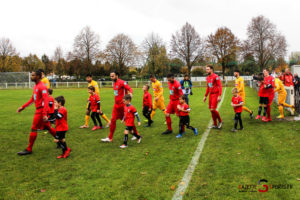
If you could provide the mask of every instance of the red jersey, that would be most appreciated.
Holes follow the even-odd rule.
[[[42,116],[47,116],[48,110],[49,110],[48,95],[47,87],[40,81],[33,87],[33,94],[30,100],[22,106],[23,109],[27,107],[33,103],[34,101],[36,109],[36,113],[41,113],[44,115]]]
[[[293,75],[290,73],[284,73],[281,77],[280,75],[280,80],[282,80],[285,86],[289,87],[290,86],[294,86],[293,79]]]
[[[266,98],[267,97],[273,95],[274,95],[275,81],[274,77],[270,75],[269,76],[264,78],[264,88],[262,90],[263,96],[264,94]],[[266,85],[266,87],[270,86],[270,88],[265,88]]]
[[[56,127],[56,131],[66,131],[68,130],[67,117],[67,111],[65,107],[62,107],[58,109],[57,117],[55,123]]]
[[[134,106],[130,104],[131,105],[125,105],[124,108],[125,106],[124,112],[125,110],[125,125],[128,126],[135,126],[134,122],[135,116],[137,113],[137,111]]]
[[[239,96],[235,97],[233,95],[232,99],[232,103],[235,104],[239,104],[243,102],[243,101],[242,97],[238,95]],[[233,107],[236,114],[237,113],[241,113],[243,110],[243,106],[236,106],[238,107]]]
[[[180,83],[176,80],[175,79],[173,83],[169,82],[168,83],[169,85],[170,97],[169,97],[171,101],[178,101],[180,96],[183,95],[182,89]]]
[[[261,82],[260,81],[261,86],[260,84],[259,92],[258,93],[259,97],[265,97],[265,95],[263,91],[264,88],[264,84]]]
[[[54,98],[52,96],[48,96],[49,108],[49,114],[53,114],[55,110],[54,107]]]
[[[209,94],[207,93],[214,94],[218,94],[220,97],[222,94],[222,86],[219,76],[217,74],[213,73],[214,74],[209,75],[206,77],[207,83],[207,89],[205,95],[206,96]]]
[[[100,99],[99,97],[95,92],[92,96],[91,94],[89,98],[90,108],[92,112],[97,112],[98,108],[98,102],[100,105]]]
[[[131,93],[133,93],[133,91],[128,84],[124,81],[120,79],[117,79],[117,81],[113,83],[113,86],[115,98],[115,104],[123,104],[123,99],[124,95],[128,93],[128,91]]]
[[[143,107],[148,106],[150,108],[152,108],[152,95],[147,91],[144,92],[143,101]]]
[[[181,104],[178,104],[180,107],[181,108],[185,111],[190,111],[189,105],[185,103]],[[179,116],[188,116],[189,114],[189,112],[187,112],[179,111]]]

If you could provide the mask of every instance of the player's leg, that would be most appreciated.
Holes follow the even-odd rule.
[[[272,121],[271,116],[271,105],[274,97],[274,93],[272,96],[271,94],[268,98],[267,107],[267,117],[268,115],[267,119],[268,121]]]
[[[150,116],[151,118],[152,121],[153,119],[153,118],[156,112],[157,106],[157,100],[156,102],[154,98],[152,106],[152,111]]]
[[[239,131],[240,130],[243,130],[243,126],[242,122],[241,113],[237,113],[238,115],[238,119],[240,127]]]
[[[137,143],[140,143],[142,138],[142,137],[138,132],[135,125],[134,127],[133,125],[132,129],[132,133],[135,138],[137,138]]]
[[[124,116],[124,107],[123,105],[119,106],[115,105],[114,106],[112,114],[110,129],[109,137],[101,140],[104,142],[112,142],[114,133],[116,128],[116,120],[118,119],[122,120]]]
[[[89,126],[90,112],[91,111],[87,111],[85,117],[85,124],[79,127],[82,128],[88,128]],[[87,109],[89,104],[90,103],[87,103],[86,108]]]
[[[167,130],[161,134],[168,134],[172,133],[172,123],[170,115],[171,114],[175,113],[175,109],[172,107],[174,107],[173,104],[175,104],[171,101],[170,101],[167,107],[165,115],[167,126]]]
[[[104,119],[109,125],[110,121],[107,117],[102,111],[100,114],[103,119]]]
[[[128,139],[128,135],[129,131],[133,130],[130,128],[132,127],[126,127],[126,129],[124,131],[124,139],[123,143],[120,147],[120,148],[124,148],[129,147],[127,145]]]
[[[185,94],[186,100],[186,102],[189,106],[189,95],[187,94]]]
[[[259,102],[258,115],[257,114],[256,119],[260,119],[261,118],[261,114],[263,107],[263,97],[259,97]]]
[[[219,123],[218,126],[219,129],[223,127],[222,126],[223,123],[219,113],[217,110],[218,100],[218,94],[213,94],[212,96],[211,94],[209,98],[211,98],[211,106],[210,106],[213,113],[214,113],[215,119],[215,120],[217,119]]]
[[[184,125],[184,121],[183,116],[180,116],[179,119],[179,134],[175,137],[177,138],[181,138],[184,133],[184,127],[183,129]]]
[[[185,124],[188,129],[193,130],[193,131],[196,137],[197,134],[198,136],[198,132],[197,128],[194,128],[194,127],[190,125],[190,117],[189,116],[185,116],[186,120],[185,118]]]
[[[103,128],[101,119],[100,118],[99,113],[95,113],[97,114],[95,115],[97,120],[99,124],[98,129],[99,129]]]
[[[91,117],[94,124],[94,127],[92,128],[93,132],[95,130],[97,130],[98,125],[97,127],[96,116],[96,112],[92,112]]]

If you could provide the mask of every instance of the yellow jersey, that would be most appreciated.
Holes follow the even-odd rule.
[[[244,79],[242,77],[238,77],[235,81],[235,86],[238,90],[238,93],[241,94],[245,93],[244,84]]]
[[[163,97],[163,89],[162,85],[160,81],[157,80],[153,83],[152,81],[152,85],[154,97],[159,97],[157,98]]]
[[[275,78],[275,92],[278,92],[278,94],[286,94],[287,93],[282,82],[279,78]]]
[[[47,88],[48,90],[50,87],[50,83],[47,77],[43,77],[45,78],[42,78],[41,82],[44,83],[44,84]]]
[[[98,83],[96,81],[92,80],[88,85],[89,86],[87,87],[92,86],[95,88],[95,93],[100,97]]]

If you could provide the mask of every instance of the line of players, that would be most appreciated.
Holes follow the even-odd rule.
[[[62,148],[63,152],[58,158],[67,158],[72,150],[66,145],[65,138],[65,134],[68,130],[67,119],[67,111],[64,106],[65,100],[63,96],[56,97],[54,101],[50,94],[48,96],[49,81],[45,78],[42,70],[38,70],[32,73],[31,80],[36,83],[33,89],[33,94],[31,99],[17,110],[18,113],[34,102],[36,107],[30,135],[28,147],[23,151],[18,153],[18,155],[27,155],[32,153],[32,148],[37,135],[37,130],[41,130],[46,129],[55,138],[55,142]],[[111,120],[108,120],[106,116],[102,113],[100,104],[99,89],[97,83],[93,81],[91,75],[87,75],[88,89],[90,96],[85,119],[85,124],[79,128],[88,128],[88,124],[90,111],[92,111],[92,118],[95,125],[92,130],[103,129],[99,114],[107,121],[107,125],[110,129],[108,137],[101,139],[102,142],[112,142],[116,126],[116,120],[120,120],[125,121],[124,141],[120,148],[127,148],[128,134],[133,134],[132,140],[137,139],[139,144],[142,138],[138,132],[134,123],[134,118],[136,117],[140,126],[140,119],[135,107],[130,103],[134,92],[127,83],[119,78],[119,72],[111,72],[110,77],[113,82],[113,87],[115,99]],[[153,104],[151,95],[148,91],[150,86],[144,84],[143,110],[143,114],[148,120],[148,128],[152,124],[156,109],[160,109],[164,112],[166,120],[167,128],[163,135],[171,134],[173,132],[170,114],[176,114],[180,119],[179,125],[180,129],[177,138],[181,138],[185,132],[185,127],[193,130],[195,135],[198,135],[198,130],[190,125],[190,120],[189,116],[190,108],[186,102],[186,98],[182,91],[180,83],[175,79],[173,73],[167,76],[170,94],[169,103],[166,109],[165,108],[162,85],[153,74],[150,78],[154,95]],[[283,106],[292,108],[294,107],[285,103],[286,96],[286,92],[281,81],[277,78],[275,79],[269,75],[269,71],[266,68],[263,72],[264,76],[259,82],[260,89],[259,93],[260,103],[256,119],[260,119],[262,108],[264,108],[262,120],[266,122],[271,121],[271,111],[270,106],[274,97],[274,92],[278,92],[280,118],[283,118]],[[219,76],[215,74],[213,66],[209,65],[206,67],[207,79],[207,87],[203,102],[205,102],[209,94],[209,107],[213,121],[212,129],[221,129],[223,122],[217,109],[218,104],[221,100],[222,92],[222,85]],[[232,91],[233,95],[231,104],[234,108],[235,114],[235,122],[233,132],[237,131],[237,124],[240,123],[240,130],[243,129],[241,117],[242,110],[244,110],[250,113],[250,117],[253,118],[253,112],[245,106],[245,98],[244,79],[240,77],[240,73],[237,69],[234,73],[235,79],[235,87]],[[52,128],[49,122],[54,120],[55,119],[56,129]]]

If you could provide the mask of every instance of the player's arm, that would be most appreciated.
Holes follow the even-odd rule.
[[[43,111],[42,112],[44,121],[47,121],[48,120],[47,116],[49,109],[49,104],[48,93],[47,89],[44,89],[40,92],[42,92],[42,99],[44,103]]]
[[[177,88],[179,93],[179,96],[182,96],[183,94],[183,92],[180,84],[179,83]]]
[[[159,88],[159,92],[160,91],[157,96],[157,100],[158,99],[162,96],[163,96],[163,90],[162,83],[158,83],[160,84],[155,87]]]
[[[133,95],[133,91],[131,87],[125,82],[124,83],[124,87],[126,91],[128,91],[131,96]]]
[[[27,102],[23,105],[17,109],[17,112],[20,112],[33,103],[34,101],[33,94],[32,96],[28,102]]]
[[[216,78],[216,82],[219,89],[218,100],[219,101],[221,101],[222,91],[222,86],[220,78],[218,78],[220,77]]]
[[[149,110],[151,110],[152,106],[152,96],[149,92],[148,94],[148,100],[149,106]]]
[[[136,116],[138,123],[139,127],[141,124],[141,122],[138,112],[135,110],[133,111],[135,116]]]
[[[100,113],[100,100],[99,95],[96,100],[97,100],[97,112]]]
[[[209,93],[209,89],[208,82],[207,83],[207,87],[205,95],[204,99],[203,97],[203,102],[205,102],[207,97]]]
[[[185,106],[181,111],[188,113],[190,112],[190,110],[189,106]]]

